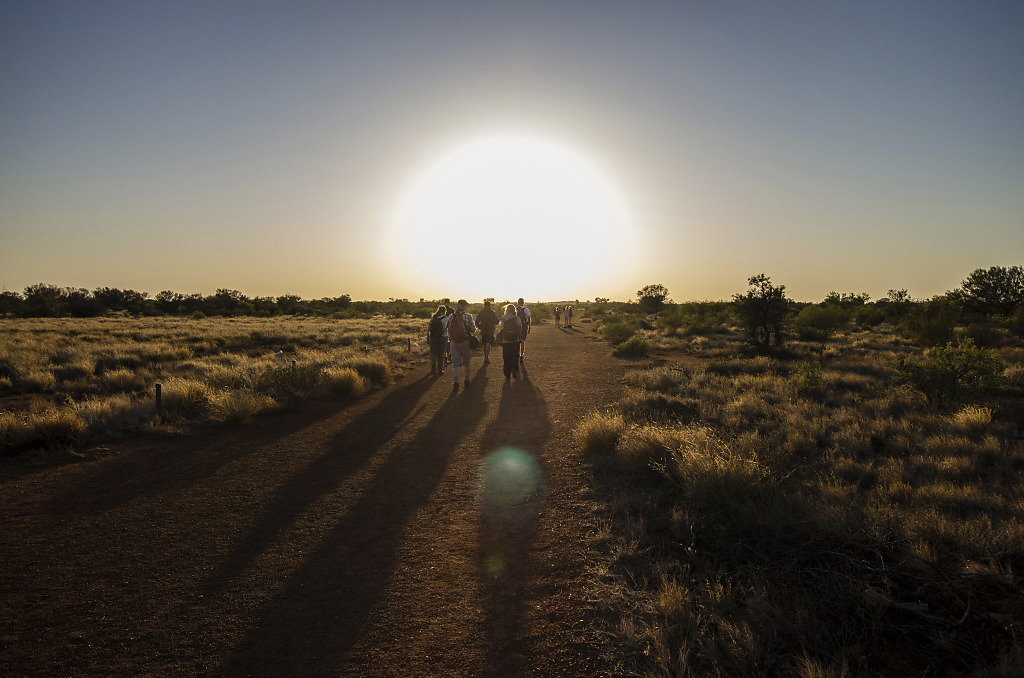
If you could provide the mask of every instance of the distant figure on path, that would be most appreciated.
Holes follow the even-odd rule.
[[[432,316],[428,324],[427,341],[430,350],[431,370],[432,375],[440,375],[444,373],[445,359],[445,353],[447,338],[446,307],[442,304]]]
[[[459,388],[460,371],[464,371],[464,385],[467,389],[470,385],[470,367],[472,352],[470,341],[470,336],[477,330],[472,315],[466,312],[468,302],[460,299],[457,303],[457,308],[449,323],[448,329],[451,351],[453,382],[453,393],[458,392]]]
[[[561,316],[561,307],[554,307],[553,311],[556,327],[557,328],[561,326],[560,322]]]
[[[523,298],[518,298],[517,315],[521,324],[520,343],[520,362],[525,362],[525,344],[532,325],[532,313],[526,306]]]
[[[573,306],[569,305],[569,306],[564,307],[565,321],[566,326],[570,328],[572,327],[572,319],[574,310]]]
[[[509,380],[513,373],[518,379],[519,369],[522,326],[518,315],[516,305],[509,304],[504,307],[501,320],[500,339],[502,345],[503,361],[503,370],[505,379]]]
[[[447,303],[445,299],[445,318],[444,318],[446,333],[447,333],[451,320],[455,313],[455,309]],[[446,364],[452,362],[451,357],[451,344],[450,340],[447,340],[445,346],[445,360]]]
[[[498,325],[499,319],[496,313],[491,307],[491,301],[485,299],[483,308],[476,318],[476,325],[480,328],[481,334],[481,342],[483,347],[484,357],[484,364],[490,364],[489,355],[490,349],[495,343],[495,329]]]

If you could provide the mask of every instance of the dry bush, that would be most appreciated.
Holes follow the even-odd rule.
[[[254,415],[275,408],[277,404],[272,397],[251,391],[244,390],[218,390],[211,393],[209,402],[210,418],[218,422],[235,422],[246,421]]]
[[[895,357],[919,352],[887,330],[859,334],[855,351],[842,350],[812,367],[779,360],[739,357],[740,345],[728,338],[700,350],[709,361],[706,369],[636,371],[628,373],[619,415],[602,414],[586,419],[577,434],[583,444],[609,463],[594,464],[594,480],[608,507],[607,554],[594,584],[622,658],[620,674],[651,676],[837,676],[888,675],[895,658],[913,670],[997,676],[1010,675],[1020,654],[1012,638],[1024,633],[1024,449],[1014,415],[1022,411],[1018,390],[988,390],[987,399],[951,412],[936,410],[919,389],[898,385],[890,367]],[[691,407],[685,416],[671,416],[674,408]]]
[[[326,372],[326,380],[327,388],[333,393],[344,396],[357,397],[363,394],[367,389],[366,381],[360,373],[351,367],[341,367],[339,368],[329,368]]]

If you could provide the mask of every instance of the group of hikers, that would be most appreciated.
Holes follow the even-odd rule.
[[[556,327],[563,327],[571,328],[574,308],[572,305],[567,305],[562,307],[555,307],[553,311]]]
[[[484,355],[484,364],[488,364],[491,347],[499,343],[502,348],[504,379],[519,378],[521,365],[525,363],[525,350],[526,340],[532,325],[532,313],[526,306],[523,298],[519,298],[516,304],[507,304],[501,310],[501,316],[493,309],[491,300],[484,301],[484,309],[474,318],[468,311],[468,302],[461,298],[453,309],[445,300],[432,316],[428,325],[427,340],[430,351],[432,375],[443,375],[446,364],[450,362],[452,366],[453,392],[458,392],[461,382],[467,389],[470,385],[470,363],[473,349],[482,344]],[[479,328],[480,338],[475,336]]]

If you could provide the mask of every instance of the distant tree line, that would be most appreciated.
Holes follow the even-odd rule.
[[[396,299],[385,301],[353,301],[349,294],[308,300],[292,294],[250,297],[236,290],[223,288],[210,295],[180,293],[168,290],[160,292],[154,296],[136,290],[102,287],[92,290],[39,283],[26,287],[22,293],[7,291],[0,292],[0,317],[93,317],[111,313],[125,313],[134,315],[221,316],[254,316],[299,315],[345,317],[362,317],[378,314],[401,316],[427,317],[438,305],[439,301]]]
[[[958,337],[971,340],[979,346],[999,345],[1011,334],[1024,336],[1024,267],[1012,266],[974,270],[957,289],[927,299],[913,300],[906,289],[892,289],[882,298],[873,301],[867,293],[830,291],[821,302],[798,302],[788,296],[784,285],[777,285],[765,274],[750,276],[746,291],[732,295],[732,301],[671,302],[668,289],[660,284],[646,285],[637,292],[635,301],[622,303],[599,297],[588,305],[592,315],[602,319],[606,332],[613,340],[631,336],[634,331],[659,326],[668,331],[685,334],[708,334],[732,325],[742,327],[753,345],[766,349],[782,346],[788,337],[821,342],[822,346],[836,333],[844,329],[873,327],[885,322],[895,326],[916,343],[926,346],[943,346]]]

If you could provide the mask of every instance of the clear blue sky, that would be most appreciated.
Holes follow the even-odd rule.
[[[743,287],[747,276],[765,271],[801,299],[819,299],[830,290],[884,292],[894,286],[923,297],[950,289],[976,266],[1024,264],[1024,3],[1016,2],[371,2],[7,2],[0,21],[0,283],[13,290],[31,283],[207,291],[226,286],[253,294],[352,295],[366,298],[451,296],[459,291],[425,289],[392,273],[386,223],[417,170],[466,136],[514,128],[556,139],[594,159],[628,202],[642,269],[608,277],[605,287],[550,290],[551,298],[628,297],[645,282],[664,282],[676,299],[723,298]],[[453,249],[475,257],[471,243],[453,243]]]

